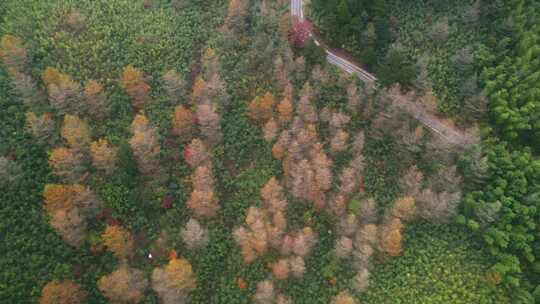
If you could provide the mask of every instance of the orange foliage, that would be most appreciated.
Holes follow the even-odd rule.
[[[119,226],[112,226],[108,225],[102,235],[103,242],[106,247],[116,256],[121,259],[129,257],[133,252],[134,246],[134,242],[130,232],[126,230]]]
[[[248,106],[249,116],[252,120],[259,122],[265,122],[271,118],[273,114],[273,108],[275,104],[275,98],[273,94],[268,91],[264,96],[253,99]]]
[[[90,130],[88,124],[76,116],[70,115],[64,115],[64,121],[63,126],[61,132],[62,137],[65,139],[72,148],[80,150],[86,150],[91,140],[90,137]]]
[[[283,158],[285,153],[285,147],[284,147],[279,143],[281,142],[277,142],[273,145],[272,150],[272,154],[274,158],[279,159]]]
[[[234,234],[235,241],[240,245],[245,264],[252,263],[257,258],[265,254],[268,248],[268,239],[269,237],[267,228],[270,228],[266,212],[255,207],[249,207],[245,222],[249,227],[249,229],[242,227],[235,229]]]
[[[292,28],[292,24],[291,20],[292,20],[290,13],[287,12],[282,15],[280,19],[279,26],[279,32],[283,39],[288,40]]]
[[[94,80],[90,80],[85,84],[84,91],[84,95],[86,103],[87,103],[88,111],[90,114],[99,119],[101,119],[107,114],[106,96],[104,92],[103,86]]]
[[[49,67],[47,67],[41,76],[42,80],[46,86],[53,85],[60,85],[61,80],[63,76],[61,72],[55,68]]]
[[[74,246],[80,246],[84,241],[86,229],[87,218],[94,214],[100,203],[94,193],[88,189],[80,185],[63,185],[47,184],[44,189],[43,193],[44,201],[44,208],[51,217],[51,224],[59,233],[63,237],[65,241]]]
[[[153,174],[159,171],[159,158],[161,149],[158,137],[157,128],[150,125],[147,118],[142,114],[137,114],[131,126],[133,135],[129,142],[132,149],[140,170],[144,174]]]
[[[403,197],[398,199],[395,203],[391,210],[391,212],[392,216],[396,217],[402,220],[403,221],[407,221],[413,218],[416,212],[415,199],[410,196],[406,196],[408,197]]]
[[[184,152],[184,158],[187,163],[192,167],[197,167],[210,162],[210,156],[207,149],[205,144],[199,139],[195,138],[191,142],[186,148]]]
[[[3,62],[7,68],[13,69],[19,71],[23,68],[27,60],[27,51],[22,42],[20,38],[12,35],[4,35],[0,41],[0,58]]]
[[[62,113],[79,113],[85,110],[84,104],[81,103],[82,91],[79,83],[73,80],[69,75],[61,73],[61,72],[54,68],[48,67],[42,74],[42,79],[47,88],[49,96],[49,100],[52,106]]]
[[[90,149],[93,164],[96,169],[101,170],[108,174],[110,174],[115,170],[116,166],[117,156],[117,149],[110,146],[108,141],[105,139],[101,139],[98,141],[91,142]]]
[[[275,119],[271,118],[264,125],[263,130],[264,138],[267,142],[271,142],[275,139],[278,134],[279,130],[279,128],[278,124]]]
[[[403,225],[400,219],[396,218],[392,218],[383,223],[382,230],[380,234],[380,244],[381,250],[391,256],[398,256],[401,254],[402,246],[402,233]]]
[[[199,217],[213,217],[220,208],[219,204],[213,190],[214,186],[212,171],[210,167],[206,166],[198,166],[192,176],[193,187],[193,191],[186,205]]]
[[[332,136],[332,138],[330,142],[330,147],[332,152],[335,153],[343,151],[347,148],[347,142],[349,138],[349,137],[348,133],[341,129],[338,129]]]
[[[59,281],[53,281],[46,284],[43,289],[41,295],[39,302],[39,304],[76,304],[83,303],[86,297],[85,292],[81,289],[79,285],[69,281],[57,282]]]
[[[203,78],[199,76],[195,81],[192,88],[192,99],[194,103],[201,100],[205,91],[207,87],[207,83],[206,82]]]
[[[193,131],[194,120],[194,116],[192,112],[181,105],[180,105],[175,108],[172,123],[172,132],[176,135],[184,138],[189,136]]]
[[[49,157],[49,164],[55,174],[69,182],[76,182],[80,181],[84,172],[83,161],[83,155],[75,150],[61,147],[53,150]]]
[[[46,184],[43,192],[44,202],[44,206],[45,210],[49,213],[53,213],[58,210],[64,210],[73,208],[77,206],[76,198],[87,190],[82,185],[70,185],[50,184]]]
[[[284,98],[278,105],[277,109],[279,114],[278,118],[279,120],[282,124],[290,122],[292,118],[292,116],[294,109],[291,101],[287,98]]]
[[[184,303],[186,300],[189,292],[193,291],[196,287],[196,279],[193,272],[191,264],[186,259],[180,258],[170,260],[166,267],[153,269],[152,278],[152,286],[154,290],[165,303]]]
[[[346,291],[342,291],[332,300],[331,304],[357,304],[356,300]]]
[[[237,281],[237,285],[240,290],[245,290],[247,288],[247,284],[243,278],[238,278]]]
[[[213,217],[220,208],[214,193],[213,191],[206,191],[194,190],[191,194],[190,198],[187,203],[187,207],[193,211],[196,216],[203,217]]]
[[[196,118],[201,134],[206,140],[207,144],[215,144],[221,141],[222,137],[220,121],[221,119],[219,114],[217,111],[217,105],[207,102],[203,102],[197,106]]]
[[[128,66],[124,68],[121,77],[121,85],[132,100],[132,104],[135,108],[139,109],[144,107],[144,105],[148,98],[151,87],[145,81],[145,77],[142,71],[132,66]]]
[[[125,265],[124,265],[109,275],[101,277],[98,283],[99,290],[113,303],[136,303],[141,301],[144,295],[145,290],[148,286],[148,281],[145,277],[143,272],[139,270],[131,268]]]
[[[169,260],[176,260],[178,257],[176,250],[171,250],[169,254]]]
[[[144,132],[148,130],[150,126],[150,123],[148,119],[144,114],[145,113],[138,113],[134,118],[131,124],[131,129],[132,133],[140,132]]]
[[[281,259],[276,262],[271,264],[271,269],[273,274],[276,279],[280,280],[284,280],[288,278],[290,270],[288,260],[286,259]]]
[[[78,247],[82,245],[86,237],[86,233],[87,223],[80,213],[78,208],[74,208],[67,210],[59,210],[52,214],[50,221],[51,226],[61,235],[64,241],[73,246]]]
[[[98,82],[94,80],[91,80],[87,82],[84,89],[84,92],[87,97],[90,97],[95,96],[103,92],[103,86],[98,83]]]

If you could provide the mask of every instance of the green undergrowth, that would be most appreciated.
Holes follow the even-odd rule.
[[[397,303],[418,303],[435,304],[450,303],[457,304],[480,303],[493,304],[510,303],[503,290],[489,283],[488,272],[491,261],[483,252],[478,241],[470,237],[466,230],[452,226],[446,226],[426,224],[417,224],[408,228],[405,235],[404,251],[402,256],[374,264],[369,290],[365,294],[360,296],[362,303],[374,304]]]

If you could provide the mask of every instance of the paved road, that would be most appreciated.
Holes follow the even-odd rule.
[[[466,146],[474,143],[474,137],[470,134],[459,130],[446,121],[430,113],[420,104],[412,101],[406,96],[402,94],[389,93],[388,96],[391,98],[393,106],[401,109],[413,116],[425,126],[444,139],[450,144],[460,146]]]
[[[424,125],[443,138],[448,142],[455,145],[465,146],[474,142],[473,138],[468,134],[459,130],[452,125],[432,114],[418,104],[410,100],[406,96],[398,94],[389,94],[393,102],[393,105],[407,112],[414,117]],[[327,54],[327,61],[331,64],[336,66],[347,73],[356,75],[363,81],[369,84],[373,84],[377,81],[376,77],[361,68],[355,64],[323,46],[323,43],[314,37],[314,42],[318,45],[324,48]],[[302,0],[290,0],[291,15],[304,21],[303,4]]]

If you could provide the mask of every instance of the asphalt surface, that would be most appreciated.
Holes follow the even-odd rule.
[[[471,135],[458,129],[446,121],[430,113],[418,103],[410,100],[407,96],[398,94],[388,94],[392,101],[392,105],[401,109],[407,112],[414,117],[424,125],[453,145],[465,146],[473,143],[474,139]],[[349,74],[354,74],[363,81],[369,84],[376,84],[377,78],[357,65],[343,57],[338,55],[327,48],[324,43],[312,34],[315,44],[323,48],[326,52],[328,62]],[[302,0],[290,0],[291,15],[304,21],[303,4]]]

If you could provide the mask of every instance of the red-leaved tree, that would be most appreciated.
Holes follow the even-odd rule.
[[[298,20],[293,23],[293,28],[290,35],[289,36],[290,43],[297,47],[303,47],[310,39],[311,37],[312,23],[306,20]]]

